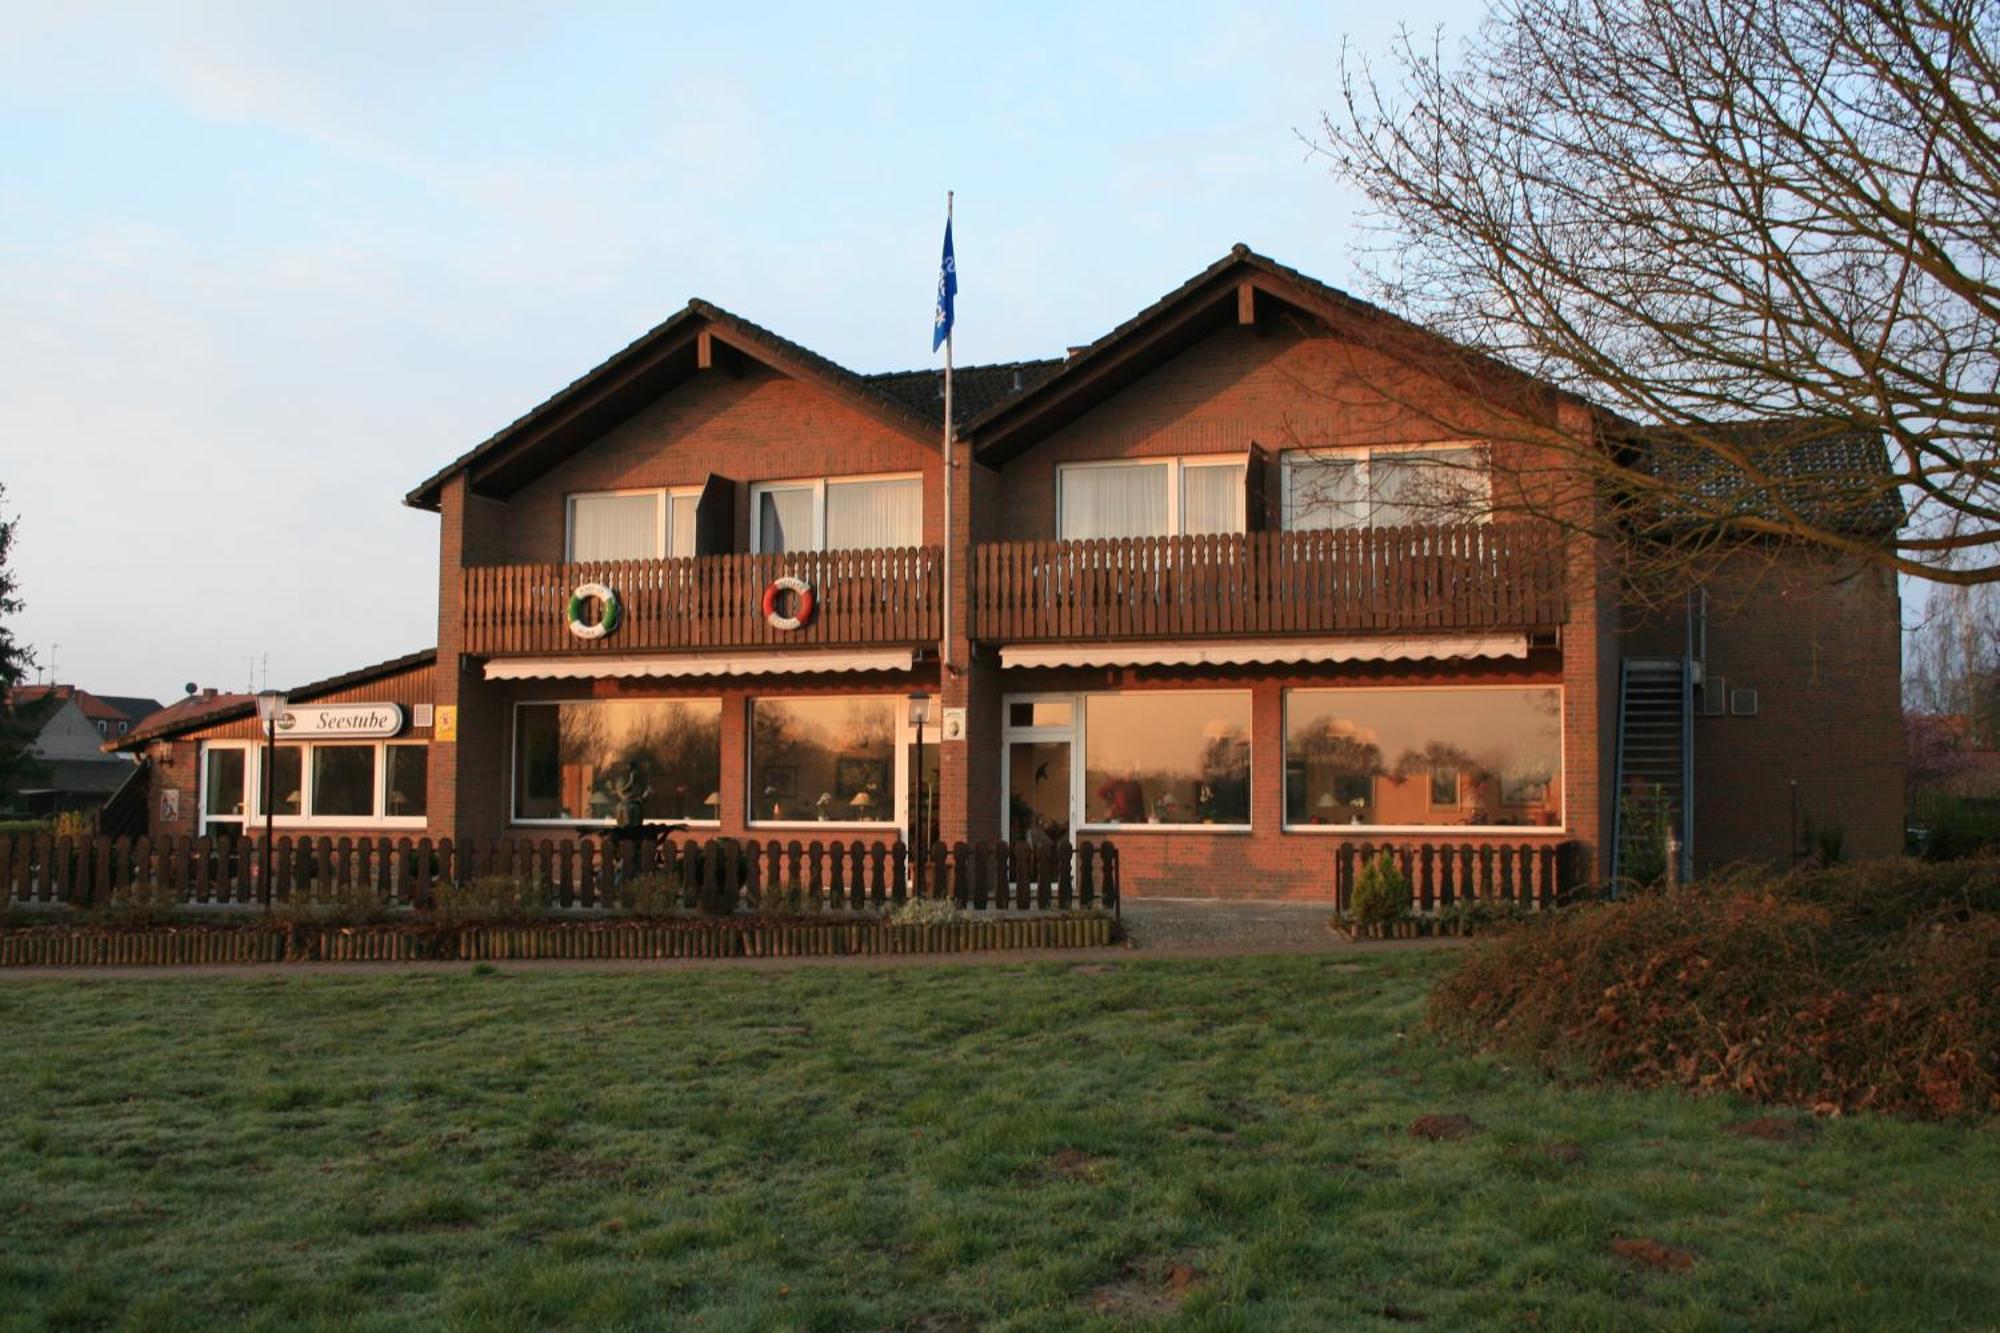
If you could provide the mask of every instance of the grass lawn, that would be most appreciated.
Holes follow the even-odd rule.
[[[1809,1138],[1779,1143],[1724,1132],[1758,1112],[1721,1099],[1558,1088],[1533,1075],[1439,1048],[1418,1027],[1424,990],[1445,954],[1375,955],[857,971],[337,976],[0,984],[0,1327],[343,1327],[1064,1328],[1172,1322],[1194,1328],[1370,1327],[1965,1328],[2000,1321],[2000,1131],[1861,1118],[1826,1122]],[[1681,1271],[1619,1256],[1611,1242],[1646,1238],[1694,1256]],[[1420,1115],[1465,1115],[1477,1129],[1435,1142],[1408,1132]]]

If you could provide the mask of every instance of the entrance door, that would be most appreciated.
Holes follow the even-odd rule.
[[[1072,742],[1068,739],[1011,739],[1007,747],[1008,798],[1007,827],[1009,841],[1038,843],[1066,840],[1073,825],[1071,806],[1071,768]]]

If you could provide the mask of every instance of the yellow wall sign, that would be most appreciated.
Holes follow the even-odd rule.
[[[455,742],[457,738],[457,710],[455,705],[439,705],[434,708],[433,723],[433,740],[440,742]]]

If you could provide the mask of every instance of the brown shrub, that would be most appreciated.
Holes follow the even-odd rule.
[[[1832,1110],[1875,1109],[1935,1118],[2000,1111],[2000,864],[1883,862],[1803,872],[1763,881],[1738,876],[1555,913],[1475,946],[1432,994],[1432,1026],[1476,1045],[1540,1061],[1552,1070],[1631,1083],[1732,1091],[1762,1101]]]

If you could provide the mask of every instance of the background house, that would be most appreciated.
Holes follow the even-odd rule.
[[[116,743],[159,709],[157,701],[143,697],[98,695],[72,685],[18,686],[11,695],[20,706],[46,701],[54,704],[35,740],[34,753],[46,771],[41,779],[27,783],[22,793],[25,814],[48,815],[64,811],[98,809],[133,775],[133,763],[128,756],[105,752],[106,743]]]

